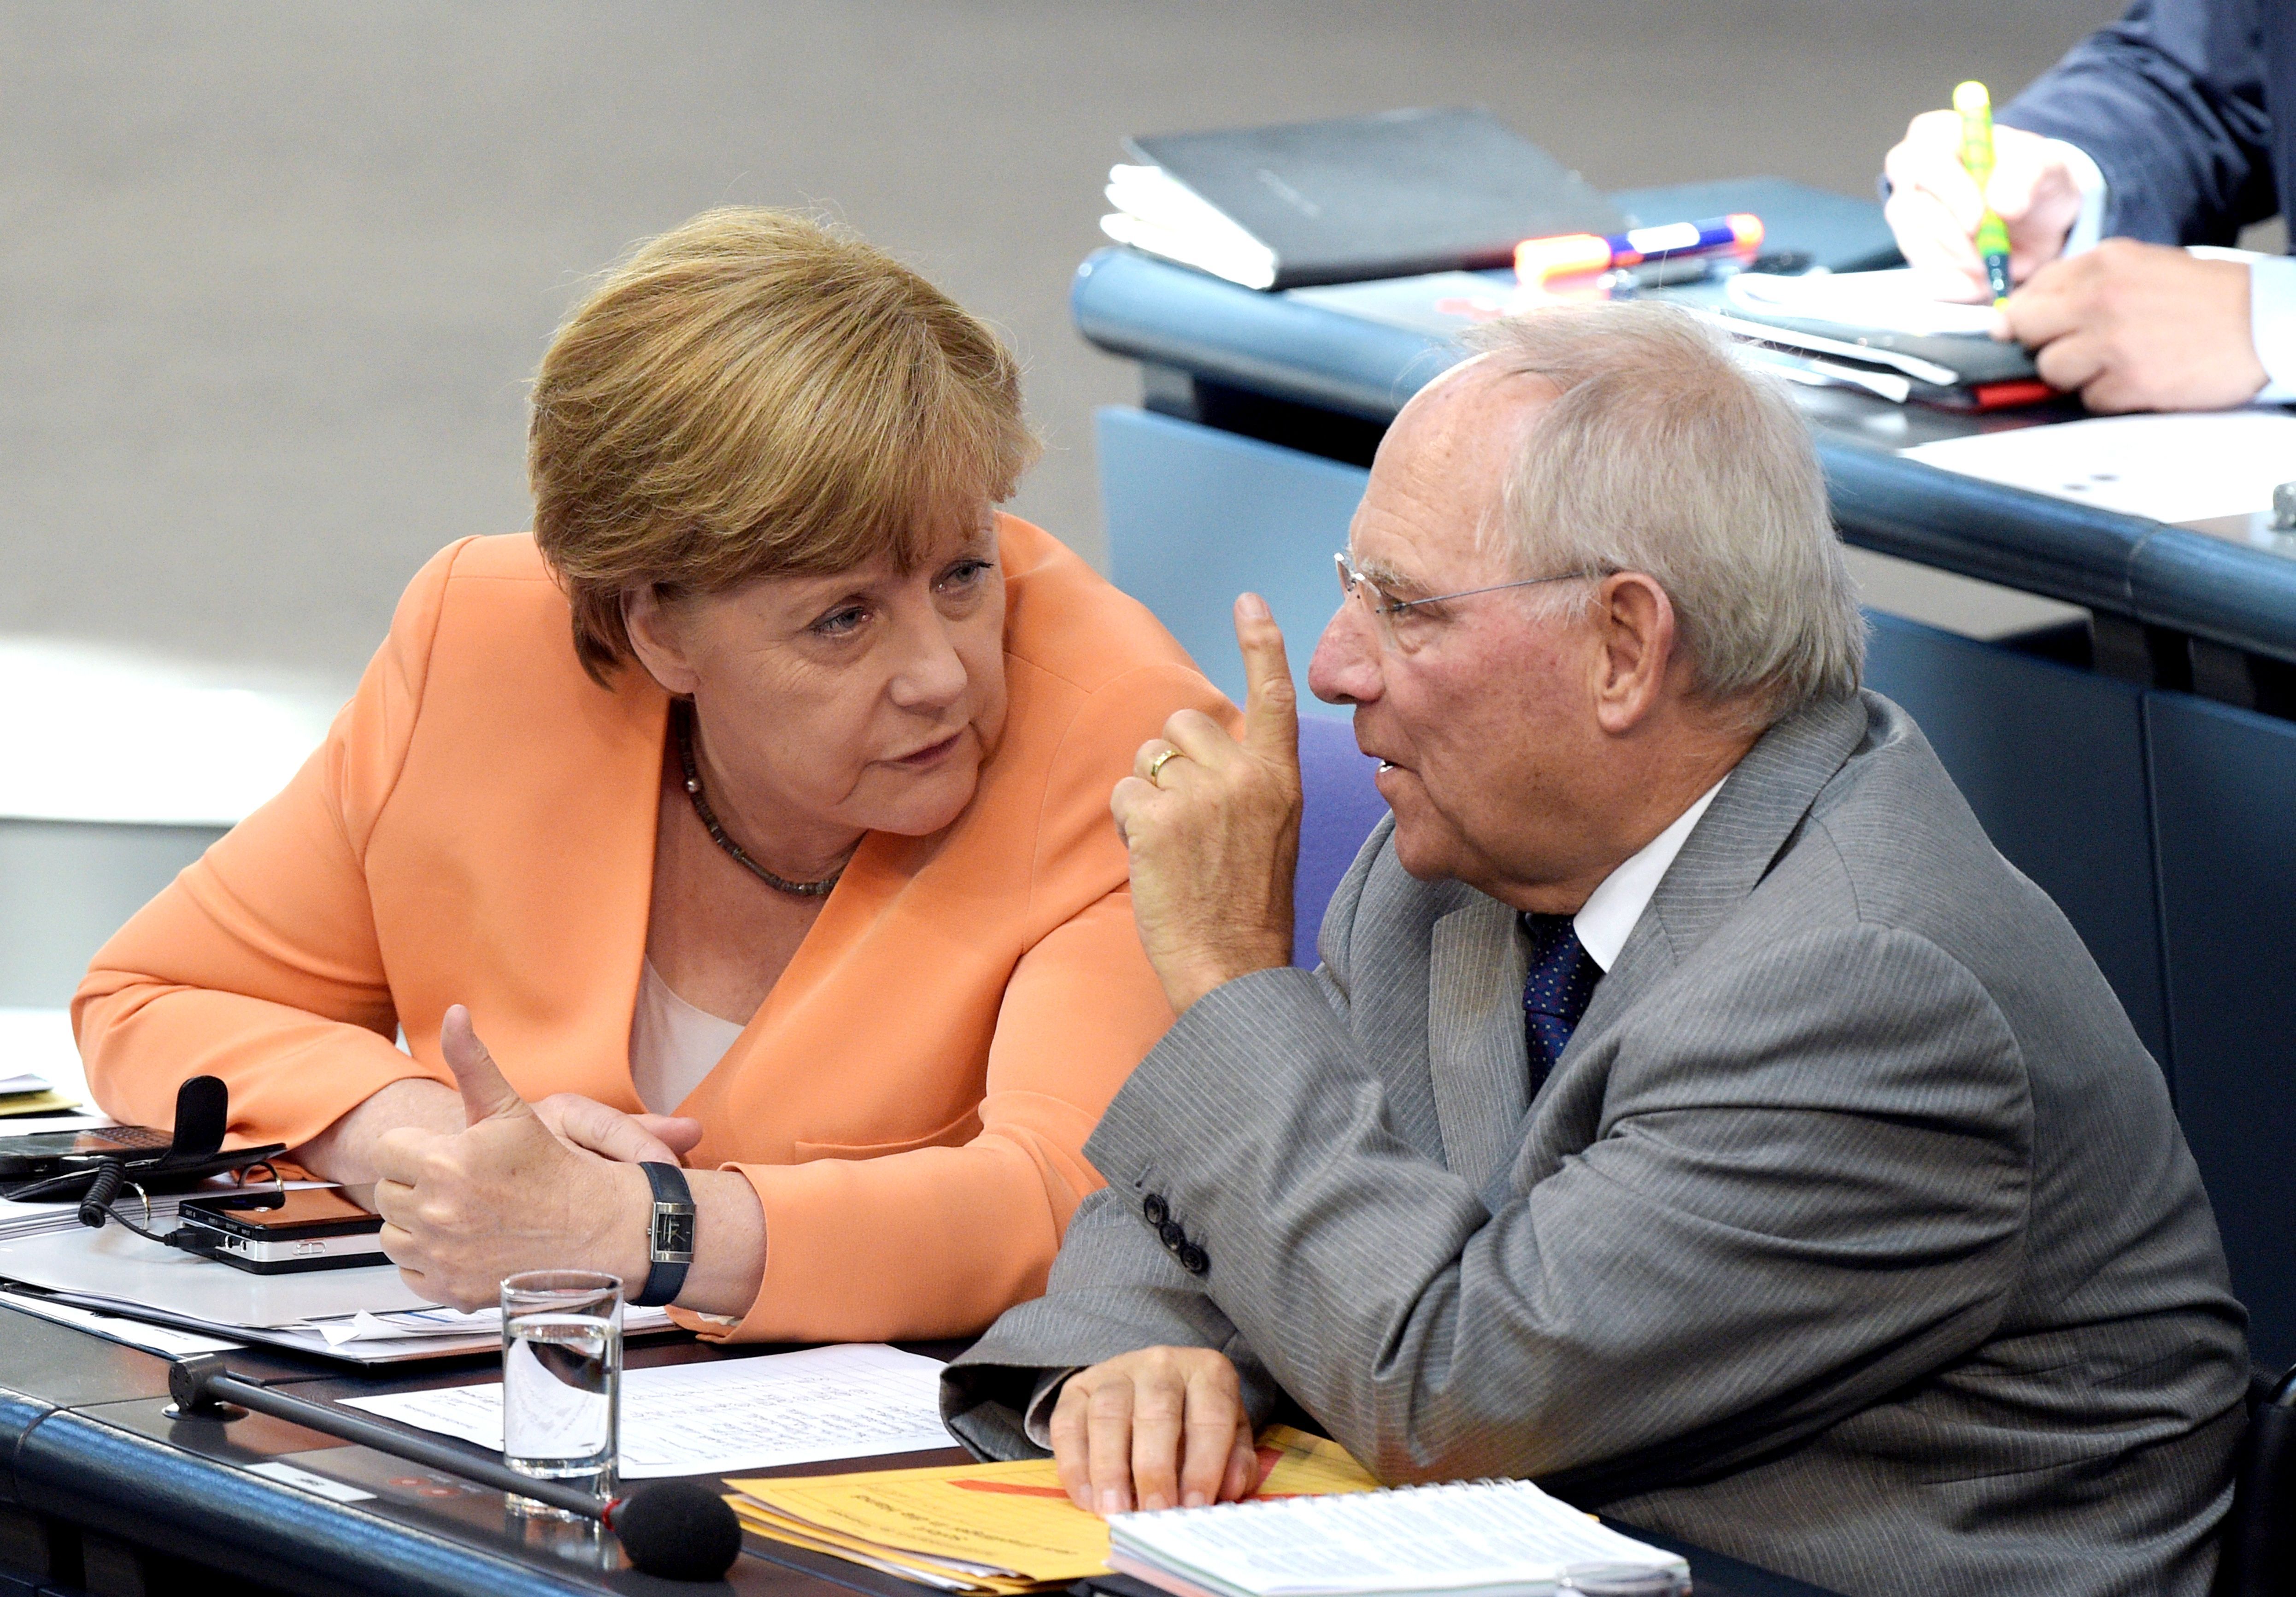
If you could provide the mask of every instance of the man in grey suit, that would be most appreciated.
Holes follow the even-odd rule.
[[[1116,792],[1142,936],[1181,1018],[1112,1103],[1087,1150],[1110,1183],[1078,1209],[1043,1297],[1012,1310],[945,1377],[944,1413],[982,1453],[1053,1452],[1077,1501],[1106,1512],[1234,1496],[1251,1482],[1251,1431],[1287,1396],[1387,1481],[1521,1475],[1606,1513],[1854,1593],[2205,1592],[2243,1413],[2245,1346],[2211,1214],[2158,1072],[2078,938],[2051,902],[1996,853],[1915,727],[1888,700],[1857,691],[1864,638],[1808,436],[1791,404],[1684,314],[1645,304],[1553,311],[1514,324],[1406,407],[1381,448],[1309,681],[1354,717],[1390,806],[1324,918],[1318,971],[1286,968],[1299,795],[1290,678],[1274,622],[1250,595],[1236,608],[1252,689],[1240,742],[1201,715],[1178,715]]]

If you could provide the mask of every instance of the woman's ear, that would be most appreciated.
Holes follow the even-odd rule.
[[[691,696],[696,689],[699,676],[687,654],[685,633],[673,604],[664,599],[656,585],[649,584],[624,590],[621,600],[624,623],[632,650],[641,664],[664,690],[676,696]]]

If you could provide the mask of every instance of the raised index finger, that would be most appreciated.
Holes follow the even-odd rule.
[[[1297,697],[1281,630],[1263,597],[1248,592],[1238,598],[1233,609],[1237,637],[1245,668],[1247,689],[1242,744],[1255,754],[1289,765],[1297,765],[1298,730]]]

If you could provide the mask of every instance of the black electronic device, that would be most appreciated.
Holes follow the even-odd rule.
[[[234,1377],[223,1357],[209,1354],[175,1362],[169,1371],[172,1419],[230,1421],[248,1409],[597,1521],[616,1535],[636,1570],[672,1580],[713,1582],[723,1578],[742,1552],[742,1530],[734,1511],[717,1493],[695,1480],[661,1480],[640,1487],[626,1497],[603,1500],[562,1483],[528,1477],[461,1446],[420,1436],[331,1404],[316,1403]]]
[[[168,1239],[176,1246],[259,1275],[377,1265],[388,1261],[378,1242],[382,1219],[354,1204],[337,1189],[300,1189],[291,1190],[267,1190],[184,1198],[177,1208],[178,1231]]]
[[[0,1180],[16,1181],[52,1176],[75,1165],[90,1165],[107,1156],[127,1159],[155,1158],[173,1146],[171,1132],[142,1126],[112,1126],[86,1130],[46,1132],[0,1138]]]
[[[221,1079],[203,1074],[186,1080],[178,1090],[172,1132],[144,1127],[109,1127],[80,1132],[53,1132],[0,1140],[0,1154],[13,1154],[14,1163],[0,1162],[0,1179],[12,1183],[0,1190],[0,1196],[16,1201],[78,1201],[83,1224],[101,1226],[115,1198],[123,1189],[144,1192],[184,1190],[212,1176],[261,1165],[285,1150],[283,1143],[225,1151],[221,1148],[228,1128],[228,1091]]]

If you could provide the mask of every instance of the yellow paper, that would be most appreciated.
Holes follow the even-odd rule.
[[[78,1101],[54,1091],[43,1091],[0,1097],[0,1118],[4,1118],[78,1108]]]
[[[988,1592],[1017,1592],[1108,1572],[1109,1541],[1104,1520],[1071,1504],[1049,1459],[823,1477],[731,1479],[727,1483],[750,1500],[742,1518],[749,1527],[775,1539],[904,1564],[922,1565]],[[1294,1496],[1374,1490],[1378,1484],[1338,1445],[1285,1427],[1272,1428],[1260,1438],[1259,1496]]]

